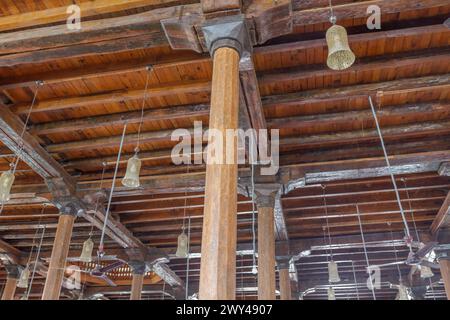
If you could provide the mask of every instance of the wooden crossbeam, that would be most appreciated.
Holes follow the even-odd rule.
[[[430,227],[430,232],[434,235],[436,235],[441,228],[445,228],[450,226],[450,194],[449,192],[443,203]]]
[[[32,27],[53,23],[66,21],[70,15],[67,12],[68,6],[62,6],[43,10],[17,14],[5,16],[0,18],[0,31],[7,31],[21,28]],[[134,9],[145,7],[153,7],[172,6],[182,2],[177,0],[93,0],[95,1],[83,2],[78,4],[83,19],[90,17],[104,14],[113,13],[120,11]]]

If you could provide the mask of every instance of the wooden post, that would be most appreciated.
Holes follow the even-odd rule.
[[[230,300],[235,299],[236,255],[237,227],[237,160],[232,164],[207,164],[206,169],[205,200],[201,255],[200,287],[199,296],[201,300],[212,300],[221,299]],[[209,128],[219,130],[223,135],[225,141],[225,129],[238,129],[239,81],[239,54],[235,49],[224,47],[217,49],[214,54],[214,62],[211,104]],[[234,136],[233,146],[234,158],[236,160],[237,150],[237,140]],[[227,157],[226,148],[222,149],[223,160]]]
[[[291,283],[291,281],[289,271],[289,261],[287,260],[279,260],[277,264],[278,264],[279,278],[280,296],[280,300],[292,300]]]
[[[142,296],[142,292],[145,274],[146,270],[146,266],[144,262],[142,261],[131,261],[127,264],[132,268],[133,277],[132,280],[131,291],[130,300],[141,300]]]
[[[144,277],[144,274],[139,274],[133,273],[132,284],[131,289],[131,293],[130,300],[141,300]]]
[[[15,292],[16,291],[17,279],[8,277],[3,291],[2,298],[1,300],[14,300]]]
[[[446,293],[447,297],[447,300],[450,300],[450,260],[445,259],[441,259],[439,260],[441,275],[443,279]]]
[[[5,265],[5,267],[7,274],[7,280],[3,290],[1,300],[14,300],[14,298],[16,290],[17,283],[21,273],[22,268],[20,266],[16,265]]]
[[[42,300],[58,300],[60,295],[61,288],[64,276],[64,272],[72,234],[74,222],[76,217],[74,214],[61,214],[58,223],[48,271],[43,293]]]
[[[275,270],[276,265],[275,260],[275,241],[274,218],[274,209],[276,192],[264,190],[256,190],[256,200],[258,208],[258,300],[276,300],[275,291],[276,287]]]
[[[258,209],[258,300],[275,300],[275,248],[274,225],[274,215],[273,208],[265,207]]]

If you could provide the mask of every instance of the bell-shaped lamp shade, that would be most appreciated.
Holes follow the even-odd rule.
[[[253,265],[252,270],[252,274],[254,275],[258,274],[258,270],[256,265]]]
[[[338,271],[338,267],[336,262],[332,261],[331,260],[328,264],[329,280],[330,283],[336,283],[341,281]]]
[[[407,289],[404,285],[401,284],[399,285],[398,298],[397,300],[409,300],[409,297]]]
[[[332,25],[328,30],[326,34],[326,39],[328,47],[328,55],[327,64],[330,69],[335,70],[343,70],[348,68],[354,64],[355,60],[355,55],[351,50],[349,46],[347,32],[345,28],[341,26],[337,25]]]
[[[183,229],[183,231],[178,237],[178,245],[176,253],[176,256],[182,258],[186,258],[188,255],[188,238],[184,231]]]
[[[336,300],[335,292],[333,287],[330,286],[328,289],[328,300]]]
[[[28,288],[30,275],[30,271],[27,265],[22,271],[20,275],[19,282],[18,280],[17,287],[20,288]]]
[[[15,177],[12,171],[10,169],[9,171],[3,172],[1,176],[0,177],[0,202],[4,203],[10,200],[10,194],[12,186],[14,182]]]
[[[141,167],[141,161],[136,153],[133,157],[128,160],[127,169],[126,174],[122,181],[122,184],[127,187],[132,188],[136,188],[140,186],[140,182],[139,178]]]
[[[420,276],[423,280],[424,279],[430,278],[434,276],[434,274],[431,269],[430,267],[426,266],[421,266],[420,269]]]
[[[82,252],[81,253],[80,257],[80,261],[87,263],[91,262],[92,260],[92,255],[94,247],[94,243],[91,238],[88,238],[83,244]]]

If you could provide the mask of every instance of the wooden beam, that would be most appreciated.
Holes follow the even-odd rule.
[[[446,197],[433,222],[431,225],[430,230],[431,234],[436,235],[441,228],[449,227],[450,223],[450,192],[449,192]]]
[[[69,184],[74,183],[73,179],[65,171],[60,164],[49,155],[46,150],[42,148],[35,138],[25,131],[22,139],[21,134],[24,125],[18,116],[15,115],[5,107],[3,105],[0,109],[0,141],[16,154],[21,154],[21,160],[28,164],[33,170],[45,179],[52,177],[57,177],[62,178]]]
[[[72,108],[83,107],[87,105],[91,106],[100,104],[120,102],[141,99],[145,94],[148,99],[178,94],[199,93],[209,92],[210,88],[210,82],[206,81],[191,81],[187,82],[179,82],[171,84],[165,84],[157,87],[149,88],[145,93],[143,89],[137,90],[119,90],[113,92],[68,98],[53,99],[37,102],[33,109],[33,113],[61,110]],[[11,109],[14,113],[21,114],[28,112],[29,108],[29,103],[14,105]]]
[[[448,2],[439,0],[392,0],[388,2],[381,0],[375,0],[370,2],[370,5],[376,5],[380,7],[382,14],[387,15],[401,12],[418,11],[416,10],[436,8],[435,9],[448,7]],[[294,12],[294,26],[297,27],[329,22],[329,7],[323,7],[321,8],[313,8]],[[350,19],[367,19],[367,9],[369,5],[366,1],[358,1],[339,5],[333,5],[333,10],[339,21],[344,21]]]
[[[30,27],[34,27],[53,23],[66,21],[70,15],[67,12],[67,6],[62,6],[48,9],[4,16],[0,18],[0,30],[1,32]],[[182,2],[175,0],[96,0],[92,1],[78,3],[82,16],[82,20],[89,17],[133,9],[148,7],[153,7],[172,6]]]
[[[201,0],[202,10],[205,13],[210,13],[220,11],[224,11],[240,9],[241,5],[241,0]]]
[[[108,115],[97,116],[88,118],[69,120],[64,120],[60,121],[35,125],[30,127],[29,132],[33,134],[42,135],[58,133],[70,131],[89,129],[115,125],[123,125],[126,123],[139,123],[141,119],[141,112],[134,111],[130,112],[125,112]],[[209,104],[201,104],[199,105],[192,105],[154,109],[149,109],[144,112],[143,120],[147,122],[155,121],[183,119],[191,117],[208,116],[209,114]]]
[[[200,278],[200,299],[207,300],[223,299],[230,300],[235,299],[236,273],[236,256],[237,220],[236,216],[237,202],[237,179],[238,173],[237,160],[234,164],[207,164],[205,188],[205,206],[202,239],[202,252]],[[233,49],[224,47],[216,50],[214,55],[210,123],[210,129],[216,129],[223,133],[228,129],[237,129],[238,125],[239,91],[239,53]],[[231,145],[234,149],[234,160],[237,159],[237,139],[233,138]],[[228,155],[224,149],[221,155],[225,160]]]
[[[25,255],[20,250],[9,244],[1,239],[0,240],[0,252],[11,264],[20,265],[21,263],[21,258]]]

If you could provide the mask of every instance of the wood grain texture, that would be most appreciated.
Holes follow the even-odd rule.
[[[280,300],[292,300],[291,287],[291,283],[289,275],[289,269],[283,268],[284,269],[279,269],[279,278],[280,296]]]
[[[42,300],[59,300],[62,284],[64,277],[64,272],[72,234],[75,217],[71,215],[61,215],[59,218],[58,224],[48,271],[43,294]]]
[[[232,301],[235,297],[236,275],[236,254],[237,222],[237,164],[207,164],[206,173],[205,196],[205,203],[202,242],[202,249],[200,279],[200,299],[205,300],[225,299]],[[225,132],[226,129],[236,129],[238,125],[239,91],[239,54],[234,49],[226,48],[219,48],[214,54],[214,69],[213,74],[210,119],[210,127]],[[237,151],[237,139],[234,138],[233,145],[234,160],[236,159]]]
[[[6,281],[6,283],[3,289],[1,300],[14,300],[15,293],[16,291],[17,279],[8,277]]]
[[[274,209],[269,207],[260,207],[258,210],[258,300],[275,300],[275,246],[274,215]]]
[[[132,278],[131,291],[130,300],[141,300],[142,295],[142,291],[144,279],[144,275],[142,274],[133,274]]]

